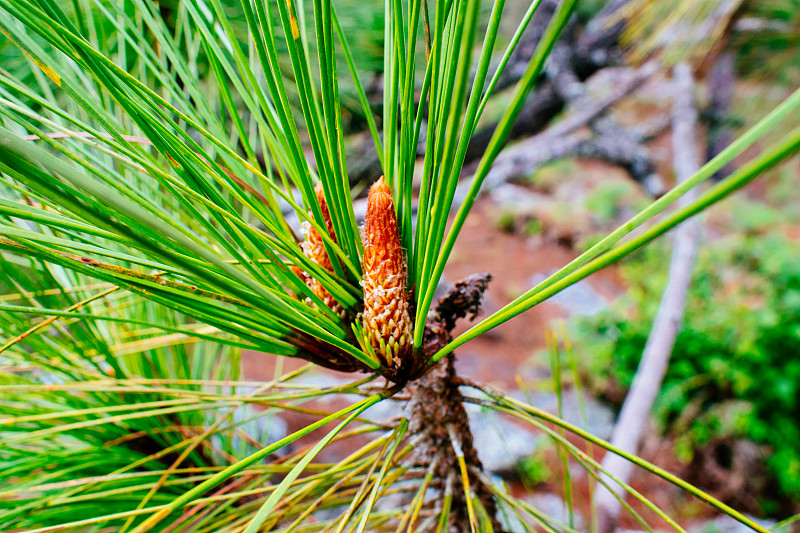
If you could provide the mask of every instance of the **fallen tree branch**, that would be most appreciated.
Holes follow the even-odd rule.
[[[631,388],[624,402],[612,435],[611,444],[616,448],[631,454],[636,454],[649,417],[650,410],[660,389],[683,317],[688,290],[697,249],[698,223],[696,219],[690,219],[675,230],[674,246],[666,284],[658,310]],[[675,98],[673,104],[673,127],[672,138],[674,167],[678,181],[684,181],[697,171],[700,165],[697,141],[697,112],[693,104],[693,81],[689,64],[681,63],[674,68]],[[605,487],[599,487],[595,497],[597,506],[600,533],[614,533],[622,506],[618,499]],[[605,478],[622,499],[626,494],[624,488],[610,480],[613,477],[626,484],[630,481],[634,465],[617,454],[608,453],[601,464],[609,474]],[[687,205],[698,194],[689,192],[681,200],[679,205]]]
[[[573,106],[576,112],[545,131],[521,142],[501,153],[488,175],[483,190],[489,190],[504,182],[532,172],[537,168],[552,161],[567,157],[583,157],[599,159],[625,168],[636,181],[644,184],[650,194],[656,196],[662,192],[661,180],[655,173],[655,168],[643,143],[650,131],[641,132],[634,129],[624,129],[606,114],[610,108],[642,85],[657,69],[656,63],[648,63],[635,70],[631,70],[607,96],[598,100],[587,101],[585,96],[580,96]],[[588,125],[597,134],[590,138],[573,133]]]
[[[555,48],[537,88],[528,97],[509,135],[509,140],[538,133],[548,127],[552,121],[569,103],[568,97],[584,82],[599,70],[615,65],[622,55],[618,43],[623,27],[622,23],[609,24],[610,15],[629,0],[611,0],[582,34],[573,19],[565,30],[559,43]],[[527,67],[533,53],[559,4],[559,0],[542,0],[498,80],[495,93],[509,87],[518,81]],[[362,181],[370,183],[379,177],[381,170],[371,139],[366,139],[366,147],[354,149],[355,158],[348,155],[349,177],[351,183]],[[464,161],[465,165],[477,161],[485,153],[497,124],[491,124],[475,132],[468,145]],[[425,141],[422,137],[418,146],[418,155],[423,155]],[[557,58],[555,65],[551,57]],[[496,71],[496,65],[490,72]]]

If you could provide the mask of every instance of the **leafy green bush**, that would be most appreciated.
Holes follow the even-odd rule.
[[[661,393],[655,408],[655,416],[663,431],[675,433],[678,455],[689,461],[695,450],[718,438],[747,439],[767,445],[773,450],[765,461],[777,481],[781,495],[796,501],[800,500],[800,430],[796,424],[800,403],[800,321],[800,244],[782,236],[750,234],[745,237],[733,236],[702,246],[688,298],[683,328],[678,336]],[[637,253],[622,268],[622,275],[630,286],[627,296],[606,313],[581,321],[577,326],[576,344],[591,354],[585,367],[593,377],[594,386],[609,394],[615,384],[625,389],[630,387],[645,345],[665,280],[667,247],[662,245]],[[743,212],[739,221],[752,229],[762,226],[757,220],[759,214],[772,221],[769,210],[760,205]]]
[[[525,485],[532,487],[545,482],[553,478],[553,473],[546,460],[546,455],[549,449],[553,449],[548,440],[542,439],[537,443],[536,451],[530,455],[526,456],[519,462],[518,467],[519,475]]]
[[[608,223],[618,216],[619,212],[623,205],[623,201],[627,196],[632,196],[635,186],[629,182],[614,182],[607,184],[603,184],[599,186],[584,198],[584,205],[601,223]]]

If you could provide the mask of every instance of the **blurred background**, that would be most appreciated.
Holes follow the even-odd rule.
[[[670,235],[457,350],[459,374],[489,383],[585,427],[603,439],[625,440],[626,429],[617,420],[630,391],[663,298],[666,313],[679,318],[673,341],[650,348],[665,366],[650,409],[631,414],[643,428],[634,451],[771,526],[800,510],[800,163],[796,156],[701,216],[690,231]],[[512,139],[498,160],[456,246],[444,278],[451,284],[478,271],[493,275],[484,303],[485,312],[495,311],[581,253],[682,179],[680,165],[703,165],[800,85],[800,2],[796,0],[710,1],[591,0],[580,2],[576,16],[550,58],[539,86],[528,98]],[[566,516],[565,477],[557,451],[548,440],[495,412],[471,412],[481,458],[489,469],[553,516]],[[379,3],[336,1],[343,25],[359,29],[353,48],[374,112],[381,115],[383,7]],[[464,178],[468,178],[558,1],[543,0],[499,83],[506,89],[490,100],[481,127],[471,142]],[[646,474],[634,473],[630,483],[691,531],[738,531],[732,519],[718,518],[697,501]],[[350,178],[355,190],[364,190],[380,175],[380,166],[354,91],[345,91]],[[524,0],[508,0],[504,11],[508,24],[496,48],[502,50],[530,5]],[[254,354],[244,354],[245,377],[271,377],[274,369]],[[590,513],[586,473],[576,469],[572,481],[576,505]],[[323,371],[312,379],[328,384],[347,381],[347,377]],[[741,163],[735,160],[712,177],[718,181],[736,170]],[[283,415],[289,431],[304,424],[301,416]],[[765,148],[785,130],[772,131],[753,152]],[[636,522],[625,513],[618,527],[635,529]],[[671,260],[676,246],[688,251],[689,258]],[[793,116],[783,128],[798,123]]]

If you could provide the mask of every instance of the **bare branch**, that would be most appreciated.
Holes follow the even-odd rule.
[[[623,404],[611,441],[613,446],[628,453],[636,454],[649,418],[650,411],[661,386],[683,317],[686,299],[697,249],[698,224],[696,219],[691,219],[675,230],[675,241],[667,281],[656,316],[631,388]],[[673,105],[673,129],[672,138],[674,167],[678,181],[685,181],[701,166],[697,140],[697,112],[693,103],[693,81],[690,66],[682,62],[674,68],[675,98]],[[596,495],[600,533],[614,533],[622,505],[608,489],[600,487]],[[616,454],[607,454],[602,463],[609,474],[624,483],[629,483],[634,465]],[[684,196],[679,205],[686,205],[697,196],[696,190]],[[625,498],[625,489],[612,483],[620,497]]]

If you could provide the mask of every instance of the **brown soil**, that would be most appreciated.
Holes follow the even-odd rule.
[[[476,272],[490,272],[493,277],[485,296],[483,308],[486,315],[496,311],[533,286],[531,279],[536,274],[545,275],[567,264],[578,255],[573,249],[557,244],[544,241],[540,238],[528,238],[502,231],[496,222],[497,206],[489,200],[478,200],[457,241],[445,271],[445,277],[450,283]],[[532,355],[545,347],[545,334],[554,327],[554,320],[568,318],[568,313],[560,307],[548,302],[544,302],[459,348],[457,352],[457,369],[461,375],[495,385],[506,390],[518,388],[517,378],[530,379],[541,375],[533,362]],[[612,269],[591,276],[589,281],[595,290],[607,296],[616,292],[620,282]],[[462,322],[455,331],[456,335],[466,330],[471,325]]]

